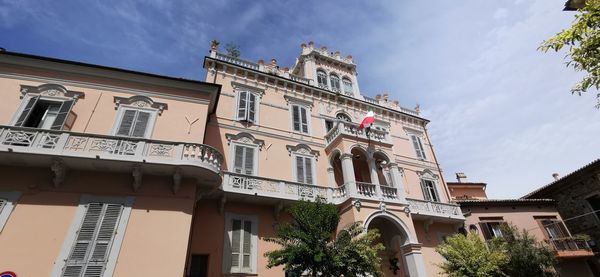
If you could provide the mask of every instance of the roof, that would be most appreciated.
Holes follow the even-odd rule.
[[[450,186],[462,186],[460,185],[469,186],[487,186],[487,183],[475,182],[447,182],[447,185]]]
[[[7,51],[0,47],[0,57],[4,56],[9,57],[18,58],[31,59],[53,63],[57,63],[77,67],[84,67],[106,72],[112,72],[135,75],[139,78],[144,78],[147,80],[155,79],[153,80],[160,80],[173,82],[175,83],[191,85],[202,86],[206,89],[206,92],[215,93],[212,97],[210,109],[213,113],[220,95],[221,85],[202,81],[169,76],[131,70],[94,64],[80,62],[47,57],[29,54]]]
[[[537,205],[541,204],[552,205],[556,204],[556,201],[552,199],[471,199],[467,200],[456,200],[457,203],[462,206],[471,206],[496,205],[500,206],[509,205]]]
[[[523,199],[530,198],[534,196],[547,191],[551,189],[557,188],[560,186],[568,185],[569,183],[567,181],[569,178],[590,168],[597,167],[595,166],[600,166],[600,158],[599,158],[584,166],[552,182],[537,189],[522,197],[520,198]]]

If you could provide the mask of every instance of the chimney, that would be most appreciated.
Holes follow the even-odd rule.
[[[554,179],[556,181],[560,179],[560,175],[557,173],[553,173],[552,176]]]
[[[462,172],[458,172],[457,174],[456,172],[456,177],[458,182],[461,183],[466,183],[467,181],[467,176]]]

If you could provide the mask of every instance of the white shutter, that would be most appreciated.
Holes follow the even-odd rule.
[[[302,126],[302,130],[300,130],[304,133],[308,133],[308,126],[307,113],[306,108],[300,107],[301,116]]]
[[[422,145],[419,138],[415,135],[411,135],[411,139],[413,143],[413,147],[414,147],[417,157],[417,158],[421,159],[425,159],[424,153],[423,152]]]
[[[246,117],[247,105],[247,95],[248,93],[244,91],[243,91],[239,93],[238,105],[237,118],[239,120],[245,120],[247,116]]]
[[[70,254],[67,259],[65,267],[62,274],[63,277],[79,276],[90,277],[99,277],[103,274],[108,258],[107,254],[110,250],[123,209],[123,205],[119,204],[91,203],[86,205],[86,210],[84,218],[78,231],[77,237]]]
[[[243,147],[245,148],[244,167],[244,173],[248,175],[254,175],[254,148],[248,147]]]
[[[235,173],[243,173],[244,159],[244,147],[239,145],[235,145],[234,150],[234,167],[233,169]]]
[[[246,269],[250,269],[252,248],[251,245],[252,226],[252,222],[250,221],[244,221],[243,235],[242,246],[242,267]]]
[[[254,94],[250,93],[248,93],[248,113],[247,120],[250,122],[255,123],[255,117],[256,101],[256,97]]]
[[[231,239],[231,272],[238,272],[240,267],[241,245],[241,229],[242,221],[238,219],[234,219],[232,222]]]
[[[67,101],[63,101],[61,105],[57,115],[50,129],[55,130],[62,130],[64,124],[70,111],[71,111],[72,105],[74,104],[74,100],[69,100]]]
[[[1,213],[7,201],[8,200],[2,199],[0,199],[0,213]]]
[[[421,140],[418,136],[417,139],[418,144],[421,154],[422,159],[426,159],[424,148],[422,144]]]
[[[137,111],[137,113],[134,126],[130,136],[133,137],[145,137],[146,131],[151,114],[149,112]]]
[[[117,131],[117,135],[124,136],[129,136],[134,123],[134,120],[136,116],[137,111],[133,110],[125,110],[122,117]]]
[[[301,131],[301,127],[299,106],[295,106],[295,104],[292,108],[292,116],[293,126],[293,130],[296,131],[300,132]]]
[[[15,124],[15,126],[22,126],[25,122],[29,116],[33,108],[37,102],[39,98],[39,96],[35,96],[30,98],[29,99],[20,115],[19,116]]]
[[[297,156],[296,157],[296,168],[297,182],[301,183],[305,183],[305,175],[304,171],[305,171],[303,159],[303,157]]]
[[[312,167],[312,161],[310,158],[306,157],[304,158],[305,166],[304,170],[305,172],[305,180],[307,184],[313,184]]]

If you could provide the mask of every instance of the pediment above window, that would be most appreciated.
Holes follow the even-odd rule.
[[[313,106],[313,102],[311,101],[286,95],[284,97],[287,105],[294,104],[305,106],[310,110],[312,111]]]
[[[115,96],[114,100],[117,109],[119,105],[126,105],[134,107],[143,108],[152,108],[158,110],[158,115],[162,114],[162,111],[167,109],[168,105],[165,103],[155,102],[149,97],[138,95],[127,98]]]
[[[432,180],[436,180],[438,179],[438,175],[434,174],[431,170],[427,169],[426,169],[422,171],[417,171],[417,174],[420,178]]]
[[[315,158],[319,156],[319,151],[315,150],[312,150],[308,145],[304,144],[299,144],[294,146],[292,145],[286,145],[286,148],[291,156],[292,153],[297,154],[306,155],[310,156],[314,156]]]
[[[257,145],[259,146],[259,150],[261,150],[264,145],[264,140],[257,139],[252,135],[250,133],[242,132],[241,133],[235,134],[228,134],[230,133],[225,134],[225,136],[227,140],[228,146],[232,142],[242,143],[244,144]]]
[[[231,82],[231,84],[235,92],[242,91],[248,91],[252,93],[255,93],[258,97],[262,97],[265,93],[266,92],[262,89],[261,89],[251,86],[235,82]]]
[[[20,93],[22,94],[21,97],[22,98],[27,94],[33,94],[41,96],[54,97],[70,98],[75,100],[79,98],[84,98],[84,92],[73,91],[67,90],[64,86],[57,84],[44,84],[39,86],[35,86],[21,85]]]

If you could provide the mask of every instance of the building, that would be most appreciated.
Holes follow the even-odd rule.
[[[567,229],[560,214],[557,210],[557,202],[551,199],[488,199],[485,192],[486,184],[468,182],[464,173],[457,173],[457,182],[447,182],[452,197],[460,206],[466,218],[464,231],[473,231],[478,233],[482,239],[487,240],[504,235],[500,227],[504,224],[514,225],[520,229],[524,229],[537,240],[544,242],[553,249],[557,259],[556,271],[562,276],[572,276],[576,277],[591,276],[596,276],[587,262],[594,255],[586,240],[572,236],[572,229]]]
[[[589,164],[562,177],[555,173],[553,173],[554,181],[524,196],[523,199],[542,198],[554,199],[557,203],[557,208],[562,217],[566,219],[565,223],[569,230],[576,234],[586,234],[592,237],[590,245],[596,254],[595,258],[590,261],[597,275],[600,276],[600,158]]]
[[[0,251],[0,270],[10,270],[21,276],[285,276],[281,268],[267,269],[264,253],[276,247],[260,238],[274,235],[273,226],[288,219],[284,209],[294,201],[322,199],[337,205],[341,216],[340,228],[351,222],[361,221],[366,228],[380,230],[386,250],[381,255],[386,276],[438,276],[441,257],[433,250],[446,235],[453,233],[465,222],[459,206],[453,203],[437,162],[426,128],[429,121],[420,115],[418,109],[403,108],[386,94],[372,98],[361,95],[356,66],[351,56],[343,57],[311,43],[301,45],[301,52],[292,68],[279,68],[276,60],[252,62],[220,53],[215,42],[204,62],[207,73],[206,82],[187,80],[10,52],[0,52],[0,86],[3,96],[0,106],[0,169],[4,178],[0,185],[0,248],[12,251]],[[377,120],[369,130],[359,129],[358,124],[368,110],[373,110]]]

